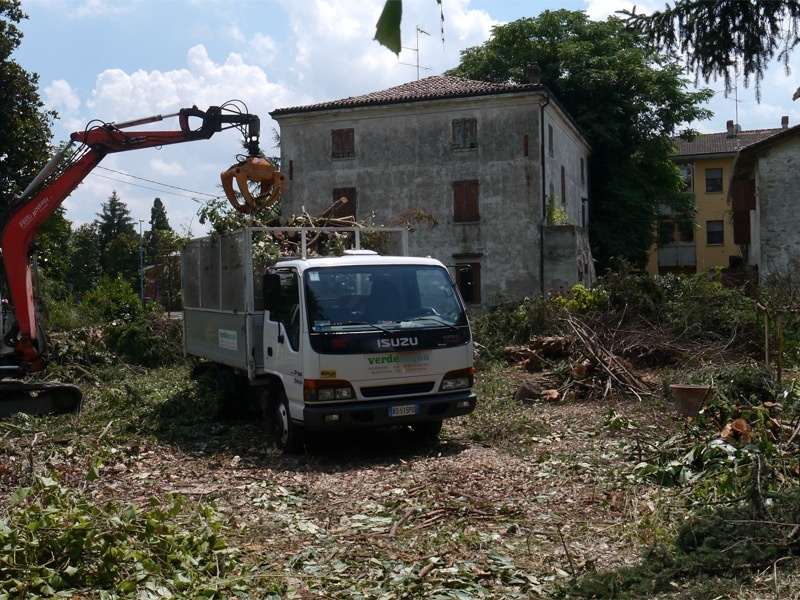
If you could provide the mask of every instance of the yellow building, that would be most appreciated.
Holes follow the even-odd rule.
[[[678,165],[687,181],[686,191],[694,196],[697,211],[693,226],[683,225],[670,215],[664,214],[660,224],[660,243],[649,255],[648,272],[655,274],[680,273],[693,274],[721,267],[735,266],[741,259],[740,248],[734,244],[731,208],[727,201],[730,182],[730,171],[732,163],[739,150],[749,145],[760,141],[788,128],[788,117],[782,117],[781,128],[743,131],[730,120],[725,133],[702,134],[690,141],[678,138],[674,140],[677,150],[673,158]]]

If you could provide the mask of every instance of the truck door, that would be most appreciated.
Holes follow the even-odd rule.
[[[300,280],[298,273],[293,269],[286,269],[267,274],[265,285],[265,305],[267,313],[264,324],[264,362],[266,371],[281,374],[288,398],[298,402],[302,400],[302,322],[305,312],[301,309]],[[297,386],[297,390],[289,390],[293,386]]]

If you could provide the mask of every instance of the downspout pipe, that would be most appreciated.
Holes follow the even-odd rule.
[[[544,228],[547,218],[546,174],[546,145],[545,122],[544,117],[546,108],[550,102],[549,92],[544,91],[544,100],[539,99],[540,109],[540,119],[541,141],[540,158],[541,188],[542,216],[540,226],[539,270],[540,272],[540,293],[543,299],[545,297],[544,280],[545,263],[544,258]]]

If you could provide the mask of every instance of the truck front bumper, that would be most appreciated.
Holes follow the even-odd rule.
[[[444,395],[415,397],[385,401],[354,402],[346,404],[306,405],[303,412],[303,427],[309,431],[335,431],[406,425],[441,420],[471,413],[475,408],[477,400],[476,394],[472,390]]]

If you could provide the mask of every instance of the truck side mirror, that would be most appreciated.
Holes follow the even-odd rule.
[[[471,267],[459,267],[459,289],[465,303],[470,304],[474,301],[473,287],[473,273]]]
[[[281,284],[280,275],[276,273],[266,274],[263,281],[264,289],[264,295],[265,309],[270,312],[270,316],[271,320],[276,320],[275,317],[276,308],[280,305],[281,293]]]

